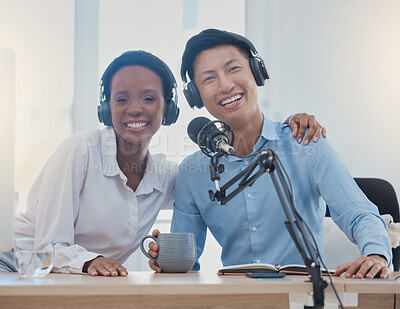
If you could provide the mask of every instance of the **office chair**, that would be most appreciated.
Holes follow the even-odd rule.
[[[354,178],[357,184],[369,200],[377,206],[380,214],[390,214],[393,218],[393,222],[400,222],[400,218],[399,205],[395,191],[392,185],[387,181],[382,179],[372,178]],[[393,267],[394,271],[399,271],[400,261],[400,247],[392,248],[393,260]],[[330,217],[329,209],[327,204],[326,217]]]

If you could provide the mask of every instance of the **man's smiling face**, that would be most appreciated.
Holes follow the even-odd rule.
[[[195,59],[194,64],[194,80],[199,91],[204,105],[211,114],[218,119],[222,120],[234,127],[234,125],[244,121],[250,121],[256,115],[260,113],[258,102],[257,86],[249,65],[249,60],[245,53],[236,47],[231,45],[223,45],[202,51]]]

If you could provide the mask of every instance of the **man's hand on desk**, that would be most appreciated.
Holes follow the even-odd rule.
[[[89,275],[94,276],[99,276],[97,275],[106,276],[110,276],[114,277],[119,276],[127,276],[128,272],[126,268],[122,266],[115,260],[106,258],[102,256],[99,256],[92,260],[85,263],[83,270],[84,272],[86,271]]]
[[[148,253],[155,258],[158,256],[158,246],[155,242],[151,242],[149,245],[150,251],[149,249]],[[156,272],[160,273],[162,270],[159,266],[157,262],[152,260],[149,260],[149,267]],[[157,230],[156,228],[152,233],[153,236],[156,237],[158,236],[159,232],[158,228]]]
[[[385,258],[379,255],[371,255],[367,256],[362,256],[353,262],[349,262],[338,266],[334,274],[335,276],[339,276],[345,272],[345,277],[349,278],[355,275],[357,279],[366,278],[371,278],[378,277],[384,279],[388,278],[389,274],[391,272],[387,266],[387,262]]]

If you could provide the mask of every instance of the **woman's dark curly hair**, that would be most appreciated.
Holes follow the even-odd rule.
[[[123,53],[118,57],[114,59],[106,69],[100,81],[101,92],[100,99],[109,101],[110,97],[111,83],[112,79],[116,72],[125,67],[130,66],[137,65],[145,67],[155,72],[160,78],[162,83],[164,99],[167,103],[173,96],[173,90],[175,86],[175,80],[167,64],[157,57],[150,53],[142,50],[134,50],[132,51],[127,51]]]

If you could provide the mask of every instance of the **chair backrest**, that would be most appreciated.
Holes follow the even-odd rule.
[[[360,188],[369,200],[377,206],[380,214],[390,214],[393,218],[394,222],[400,222],[400,215],[399,206],[396,194],[394,189],[392,185],[387,181],[382,179],[372,178],[354,178],[354,179]],[[400,261],[400,247],[392,249],[393,257],[393,267],[395,271],[399,271]],[[330,215],[328,206],[327,204],[327,209],[326,216],[329,217]]]

